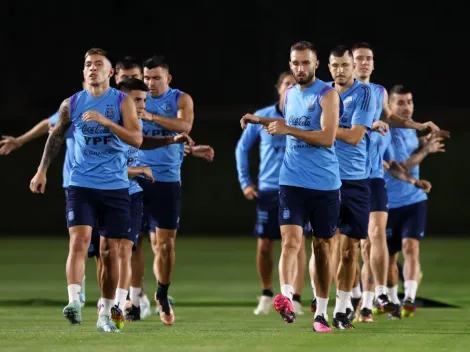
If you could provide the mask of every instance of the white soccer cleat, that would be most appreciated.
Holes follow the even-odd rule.
[[[96,327],[97,325],[97,331],[100,332],[120,332],[120,331],[115,325],[113,321],[109,315],[104,315],[106,316],[100,316],[99,315]]]
[[[151,305],[149,300],[147,296],[145,295],[140,298],[140,319],[143,320],[151,316]]]
[[[273,303],[273,297],[262,295],[264,296],[259,297],[259,302],[257,307],[254,311],[255,316],[256,315],[265,315],[269,314],[271,308]]]
[[[297,302],[298,301],[293,301],[293,305],[295,314],[298,315],[304,315],[304,312],[303,312],[301,303]]]

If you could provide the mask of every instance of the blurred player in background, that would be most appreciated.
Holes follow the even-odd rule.
[[[260,124],[249,124],[240,137],[235,152],[238,177],[244,196],[249,200],[257,200],[257,219],[254,232],[256,237],[258,237],[256,262],[257,270],[262,286],[262,293],[257,307],[254,311],[255,315],[268,314],[271,308],[274,294],[272,288],[273,251],[275,240],[281,239],[281,235],[278,218],[279,206],[279,172],[284,159],[286,141],[286,137],[282,135],[270,135]],[[276,104],[269,106],[255,112],[254,115],[264,117],[283,118],[282,113],[286,89],[296,83],[291,71],[286,71],[279,76],[276,88],[278,92],[279,100]],[[304,274],[306,263],[305,238],[302,238],[302,244],[297,259],[297,277],[295,281],[293,300],[295,314],[303,314],[301,307],[301,294],[304,282]],[[260,144],[260,161],[257,188],[251,177],[249,167],[249,151],[257,140]]]

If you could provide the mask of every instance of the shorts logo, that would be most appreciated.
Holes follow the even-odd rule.
[[[129,232],[127,233],[131,232],[132,228],[130,227],[127,232]]]
[[[256,231],[260,234],[262,234],[264,229],[264,227],[262,223],[259,223],[257,226]]]
[[[283,219],[285,219],[286,220],[290,218],[290,210],[287,208],[286,207],[283,211]]]
[[[67,215],[68,221],[73,221],[75,217],[74,212],[73,210],[69,210]]]
[[[90,253],[94,252],[94,246],[91,242],[88,249],[89,254]]]
[[[391,236],[392,238],[392,230],[391,228],[387,228],[386,231],[386,236],[390,238]]]

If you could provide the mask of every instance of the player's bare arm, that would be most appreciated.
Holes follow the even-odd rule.
[[[190,95],[184,93],[180,98],[178,102],[178,107],[177,118],[170,118],[146,112],[144,117],[144,119],[155,123],[171,131],[179,133],[190,133],[193,125],[194,117],[194,106],[193,101]]]
[[[21,147],[25,144],[41,136],[46,134],[50,128],[49,119],[44,119],[37,124],[31,129],[22,135],[18,137],[8,136],[2,136],[2,139],[0,141],[0,155],[7,155],[11,152]]]
[[[411,184],[418,188],[423,189],[427,193],[429,193],[432,187],[431,183],[429,181],[421,179],[417,179],[408,173],[406,169],[404,169],[402,165],[393,160],[388,163],[385,161],[383,161],[383,165],[384,171],[388,173],[393,177],[397,179]]]
[[[137,177],[142,175],[149,179],[150,179],[153,181],[155,181],[153,177],[152,171],[150,167],[144,167],[138,166],[140,167],[128,167],[128,177],[131,178]]]
[[[122,117],[124,126],[121,126],[96,111],[87,111],[82,116],[83,121],[94,121],[109,129],[112,132],[124,142],[139,149],[143,139],[141,127],[138,119],[135,104],[131,97],[127,96],[123,101],[121,107]]]
[[[45,148],[39,168],[41,170],[45,173],[60,150],[63,143],[66,135],[72,123],[70,119],[69,112],[69,100],[67,99],[62,102],[62,103],[59,109],[59,116],[58,121],[49,136],[46,142]]]
[[[354,146],[360,143],[362,140],[364,136],[367,131],[367,127],[362,125],[358,125],[354,124],[350,129],[346,128],[338,127],[338,132],[337,130],[336,138],[344,142]]]
[[[262,117],[257,116],[252,114],[245,114],[240,121],[241,127],[242,129],[246,129],[246,128],[249,123],[254,124],[260,124],[264,126],[264,127],[268,127],[270,123],[274,121],[283,120],[282,118]]]
[[[194,145],[194,142],[190,136],[186,133],[181,133],[175,136],[143,136],[143,140],[142,144],[140,148],[142,150],[149,150],[167,146],[172,144],[176,144],[187,143],[189,147]]]
[[[384,95],[383,108],[381,116],[381,119],[390,125],[390,127],[399,128],[415,129],[419,131],[431,130],[432,131],[440,131],[439,127],[431,121],[423,123],[419,123],[415,121],[401,117],[392,113],[392,111],[388,103],[389,100],[387,91],[384,91]]]
[[[296,128],[295,127],[287,126],[284,119],[275,119],[278,121],[271,122],[268,127],[268,132],[272,134],[290,135],[309,144],[318,146],[329,147],[333,146],[338,128],[340,105],[340,99],[338,93],[335,91],[330,91],[324,95],[320,103],[322,108],[321,123],[322,130],[318,131],[307,131]]]
[[[52,162],[57,155],[64,141],[66,135],[71,125],[71,122],[69,114],[69,100],[65,99],[62,103],[59,109],[59,118],[57,123],[47,139],[42,158],[37,172],[30,183],[30,190],[34,193],[44,193],[47,181],[46,176],[47,171]]]
[[[434,153],[445,152],[444,144],[442,142],[444,138],[433,137],[428,140],[424,142],[417,152],[415,153],[409,158],[400,164],[407,170],[411,170],[418,165],[430,154]]]

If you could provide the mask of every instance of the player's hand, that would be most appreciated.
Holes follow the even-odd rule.
[[[435,124],[431,121],[427,121],[429,122],[422,123],[420,124],[419,129],[421,131],[431,130],[432,132],[436,132],[440,130],[440,128]]]
[[[374,122],[372,126],[372,131],[374,131],[380,133],[381,135],[385,135],[389,130],[389,125],[383,121],[379,120],[378,120]]]
[[[266,129],[271,135],[285,135],[287,134],[289,129],[287,125],[286,124],[285,119],[281,118],[277,118],[279,119],[273,119],[274,121],[269,124]]]
[[[432,137],[432,138],[425,142],[423,146],[424,151],[428,153],[428,154],[441,152],[445,152],[444,144],[442,143],[443,139],[443,138]]]
[[[30,189],[32,193],[39,194],[43,194],[45,191],[47,181],[45,172],[41,170],[38,170],[36,174],[33,178],[30,183]]]
[[[82,120],[86,122],[88,122],[93,121],[98,123],[105,127],[106,127],[108,123],[110,120],[98,112],[96,111],[86,111],[82,116]]]
[[[142,120],[147,120],[145,121],[153,122],[153,118],[152,114],[146,111],[144,111],[143,115],[141,117]]]
[[[429,193],[432,187],[431,183],[430,182],[426,180],[421,179],[416,181],[415,186],[416,187],[424,190],[425,193]]]
[[[251,186],[248,186],[243,189],[243,193],[246,199],[247,198],[248,200],[252,200],[258,197],[258,194],[256,190],[254,185],[249,185]]]
[[[245,114],[240,121],[241,127],[242,129],[246,129],[248,123],[257,124],[261,123],[260,122],[260,120],[257,116],[250,114]]]
[[[187,144],[185,144],[184,147],[184,156],[187,156],[191,154],[191,146],[190,146]]]
[[[142,167],[142,172],[141,174],[146,177],[146,178],[152,180],[150,181],[155,182],[152,171],[150,167]]]
[[[0,141],[0,155],[7,155],[11,153],[13,151],[21,147],[21,143],[14,137],[10,136],[2,136],[2,138]]]
[[[188,146],[193,146],[195,143],[192,139],[187,133],[183,132],[183,133],[178,134],[173,137],[173,142],[176,144],[181,143],[187,143]],[[185,145],[186,148],[186,144]]]
[[[190,154],[194,156],[194,157],[198,157],[203,159],[209,162],[213,161],[215,155],[215,151],[214,150],[211,146],[207,145],[198,145],[190,147],[191,151]]]

